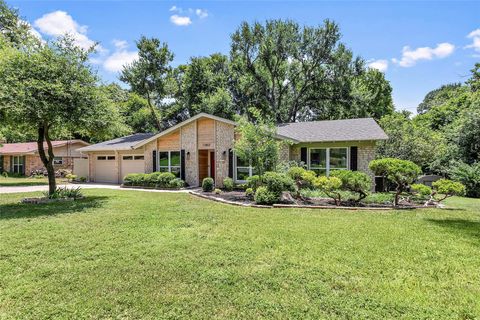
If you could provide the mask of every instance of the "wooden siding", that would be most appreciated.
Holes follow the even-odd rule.
[[[203,180],[203,179],[209,176],[208,167],[209,169],[208,156],[209,150],[199,150],[199,178],[201,184]]]
[[[215,149],[215,121],[211,119],[206,118],[202,118],[197,121],[197,129],[198,149]]]
[[[158,138],[157,142],[157,146],[158,150],[169,151],[173,151],[180,150],[180,130],[179,130],[172,133],[162,137]]]

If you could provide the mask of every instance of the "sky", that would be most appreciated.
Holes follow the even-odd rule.
[[[474,64],[480,61],[480,1],[425,1],[421,2],[413,1],[272,1],[127,1],[123,0],[91,1],[72,0],[64,1],[50,1],[33,0],[13,1],[7,0],[8,4],[18,9],[22,17],[32,25],[34,32],[46,40],[54,38],[67,32],[74,36],[79,46],[87,47],[98,41],[98,53],[90,60],[104,82],[119,81],[118,76],[123,64],[133,61],[137,56],[135,42],[140,36],[155,37],[166,43],[175,55],[173,66],[189,62],[190,57],[207,55],[218,52],[228,54],[230,46],[230,37],[242,21],[252,22],[270,19],[292,19],[302,25],[319,26],[327,18],[339,24],[342,35],[342,42],[356,54],[366,60],[370,67],[381,70],[392,85],[394,102],[397,109],[415,112],[417,106],[428,92],[444,84],[466,81]]]

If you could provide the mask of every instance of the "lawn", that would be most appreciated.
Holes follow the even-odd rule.
[[[41,318],[157,318],[184,319],[280,318],[383,319],[387,318],[424,319],[474,319],[480,316],[480,200],[454,198],[448,202],[459,210],[361,211],[242,208],[215,203],[185,194],[85,189],[88,198],[77,202],[34,206],[18,204],[21,194],[0,195],[0,318],[36,319]]]
[[[35,177],[6,177],[0,176],[0,187],[3,186],[9,186],[7,187],[16,186],[31,186],[44,185],[48,185],[48,179],[45,177],[33,178]],[[65,179],[57,179],[57,183],[64,183]]]

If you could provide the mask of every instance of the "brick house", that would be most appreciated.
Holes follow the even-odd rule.
[[[186,181],[189,186],[199,186],[205,177],[213,177],[217,186],[222,186],[224,178],[231,177],[237,182],[242,182],[249,176],[255,174],[255,169],[234,156],[233,150],[236,122],[211,115],[202,113],[157,134],[144,133],[132,135],[85,147],[77,150],[89,156],[89,182],[121,183],[125,175],[131,173],[149,173],[157,171],[169,171]],[[304,162],[309,169],[321,174],[326,174],[335,169],[361,170],[373,176],[368,167],[368,163],[375,158],[375,145],[377,141],[387,139],[387,136],[373,118],[321,121],[282,124],[277,127],[279,139],[288,139],[292,144],[282,150],[280,156],[282,161],[294,160]]]
[[[25,143],[0,143],[0,172],[9,172],[24,175],[30,175],[33,171],[45,169],[38,153],[38,149],[37,142],[29,142]],[[55,170],[62,169],[66,169],[73,170],[74,163],[74,159],[83,157],[77,149],[90,145],[86,142],[81,140],[63,140],[59,141],[52,141],[53,151],[55,157],[53,162]],[[48,148],[45,142],[45,151]]]

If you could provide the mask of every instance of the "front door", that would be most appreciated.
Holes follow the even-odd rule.
[[[198,150],[198,156],[199,166],[198,164],[199,172],[199,180],[200,186],[202,183],[204,178],[208,177],[209,175],[209,151],[207,150]]]

